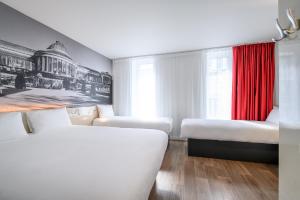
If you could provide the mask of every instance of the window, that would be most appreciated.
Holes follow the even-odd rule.
[[[231,99],[232,91],[231,93],[232,87],[232,53],[231,49],[221,49],[219,50],[212,50],[208,51],[206,56],[207,60],[206,77],[206,115],[208,119],[231,119]]]
[[[132,111],[132,115],[135,116],[143,118],[152,117],[156,115],[156,107],[155,98],[156,100],[155,91],[155,82],[154,67],[153,63],[151,59],[145,59],[136,61],[133,62],[132,71],[132,107],[131,105]]]

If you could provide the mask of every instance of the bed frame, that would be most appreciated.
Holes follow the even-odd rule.
[[[233,160],[245,161],[254,162],[275,164],[279,164],[278,163],[279,151],[278,144],[274,144],[252,143],[246,142],[224,141],[215,140],[197,139],[192,139],[188,138],[188,155],[191,156],[207,157],[214,158]]]

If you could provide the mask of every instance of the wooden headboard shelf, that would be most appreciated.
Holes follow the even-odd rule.
[[[20,104],[16,105],[4,104],[0,104],[0,112],[24,112],[33,110],[50,109],[65,107],[67,105],[65,104]]]

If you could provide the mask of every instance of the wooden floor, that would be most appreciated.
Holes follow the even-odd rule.
[[[235,200],[274,200],[278,199],[278,166],[256,163],[233,161],[195,157],[188,157],[186,151],[186,142],[176,141],[171,141],[165,156],[162,167],[159,173],[150,195],[149,200]]]

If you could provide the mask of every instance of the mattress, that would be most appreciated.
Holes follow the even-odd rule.
[[[214,120],[192,119],[183,119],[181,127],[181,137],[197,139],[220,140],[225,141],[229,141],[248,142],[257,143],[278,144],[279,139],[279,135],[278,124],[274,124],[269,122],[254,121],[234,120]]]
[[[161,131],[154,130],[134,129],[126,129],[103,127],[71,126],[66,128],[54,129],[18,139],[14,141],[0,142],[0,200],[84,200],[82,199],[94,200],[104,199],[111,200],[146,200],[148,197],[162,162],[167,145],[168,139],[167,134]]]
[[[111,127],[132,128],[154,129],[163,131],[169,134],[172,130],[172,119],[168,118],[161,118],[145,119],[141,119],[133,117],[121,116],[114,116],[112,117],[106,117],[96,118],[93,123],[94,126],[107,126]]]

